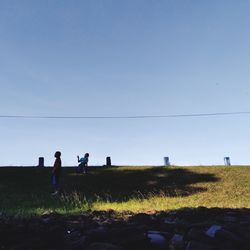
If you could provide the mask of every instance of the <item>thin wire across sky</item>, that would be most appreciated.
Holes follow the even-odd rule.
[[[227,112],[207,113],[198,113],[182,114],[178,114],[158,115],[144,115],[124,116],[51,116],[45,115],[47,116],[27,115],[0,115],[0,119],[9,119],[13,118],[18,119],[147,119],[168,118],[178,118],[199,117],[219,116],[240,115],[249,115],[250,111],[240,111],[236,112]]]

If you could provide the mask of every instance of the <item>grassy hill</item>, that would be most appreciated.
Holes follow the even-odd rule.
[[[128,167],[94,168],[90,169],[89,174],[85,175],[75,173],[75,168],[64,168],[61,181],[62,191],[61,195],[54,197],[51,196],[52,188],[50,182],[50,168],[30,168],[18,167],[0,168],[0,211],[7,214],[20,215],[41,214],[45,212],[74,213],[97,210],[105,210],[112,209],[118,211],[122,211],[143,212],[153,210],[165,210],[203,206],[208,207],[235,208],[250,207],[250,167],[244,166],[234,166],[230,167],[218,166],[202,167]]]

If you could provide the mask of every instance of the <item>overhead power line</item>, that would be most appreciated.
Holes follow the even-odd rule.
[[[250,114],[250,111],[242,111],[238,112],[227,112],[207,113],[200,113],[180,114],[159,115],[144,115],[124,116],[46,116],[26,115],[0,115],[0,118],[6,118],[26,119],[144,119],[165,118],[177,118],[194,117],[198,117],[219,116],[240,115],[245,115]]]

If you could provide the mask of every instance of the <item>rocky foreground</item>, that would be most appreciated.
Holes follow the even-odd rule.
[[[133,214],[128,213],[118,214],[112,211],[102,212],[96,212],[88,214],[65,216],[57,214],[47,214],[40,217],[33,217],[28,219],[10,218],[2,215],[0,222],[0,249],[27,250],[33,249],[37,250],[44,249],[71,249],[78,250],[82,249],[93,250],[111,250],[134,249],[138,250],[143,249],[202,250],[250,250],[250,209],[223,209],[215,208],[213,209],[201,208],[195,209],[185,209],[177,211],[163,212],[158,212],[152,211],[147,213]]]

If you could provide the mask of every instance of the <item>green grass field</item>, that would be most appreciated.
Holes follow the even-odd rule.
[[[61,180],[62,193],[59,197],[51,197],[52,188],[50,182],[50,168],[26,168],[20,167],[0,168],[0,209],[3,214],[26,216],[33,214],[40,214],[48,212],[69,213],[76,213],[88,211],[112,209],[121,212],[121,211],[142,212],[156,210],[158,211],[190,207],[194,208],[199,206],[229,208],[250,208],[250,167],[242,166],[225,167],[223,166],[203,166],[199,167],[127,167],[95,168],[91,169],[87,175],[76,174],[74,168],[64,168]]]

